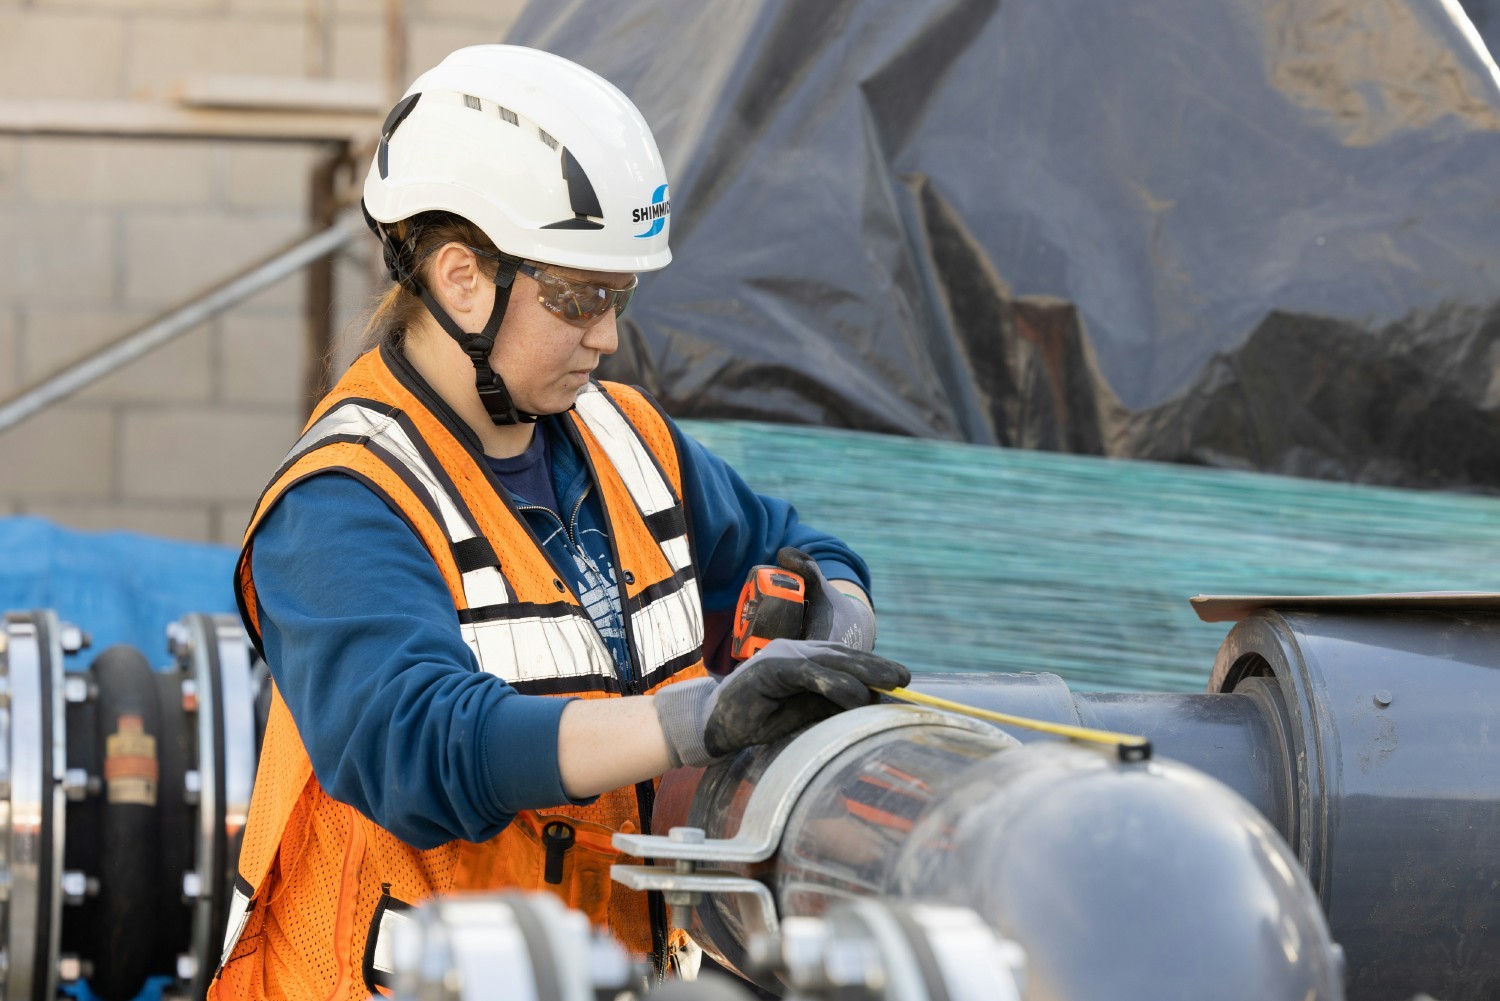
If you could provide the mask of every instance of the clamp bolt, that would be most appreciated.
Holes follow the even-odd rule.
[[[68,623],[62,623],[59,630],[59,644],[65,653],[74,654],[91,646],[91,637],[75,625]]]
[[[180,661],[185,661],[191,657],[193,650],[190,629],[180,620],[169,623],[166,627],[166,636],[168,643],[168,652]]]
[[[66,702],[70,704],[80,704],[88,702],[93,694],[92,687],[87,676],[80,674],[70,674],[64,678],[64,697]]]
[[[88,978],[93,972],[92,963],[75,955],[65,954],[59,957],[57,967],[59,979],[65,983],[69,983]]]
[[[1382,689],[1375,692],[1374,699],[1375,705],[1382,708],[1390,706],[1392,700],[1392,694],[1387,690]]]
[[[88,795],[99,792],[100,783],[97,778],[90,776],[86,769],[78,768],[70,768],[65,771],[61,785],[68,801],[76,802],[83,801]]]

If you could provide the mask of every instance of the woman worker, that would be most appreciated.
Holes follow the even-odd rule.
[[[387,987],[391,928],[412,903],[438,892],[496,888],[551,889],[634,949],[663,961],[670,942],[664,907],[609,881],[613,831],[649,831],[655,776],[776,738],[910,680],[904,668],[870,654],[875,628],[865,564],[840,541],[799,523],[789,504],[753,493],[726,464],[687,437],[639,390],[590,380],[595,366],[617,347],[616,321],[642,272],[669,263],[667,181],[651,132],[627,97],[587,69],[546,53],[506,45],[460,49],[420,78],[389,116],[364,188],[364,207],[394,282],[369,324],[375,347],[356,361],[319,407],[257,504],[236,570],[242,617],[269,664],[275,688],[214,997],[345,998]],[[730,610],[749,567],[778,559],[809,585],[806,637],[774,642],[720,682],[704,670],[704,614]]]

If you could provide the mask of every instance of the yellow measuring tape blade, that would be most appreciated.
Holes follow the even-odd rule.
[[[948,711],[1005,725],[1015,726],[1065,737],[1075,740],[1115,746],[1119,749],[1121,758],[1127,760],[1142,760],[1150,757],[1150,741],[1143,736],[1045,721],[983,709],[902,688],[873,690],[901,701]]]

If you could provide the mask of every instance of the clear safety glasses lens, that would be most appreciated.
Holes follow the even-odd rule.
[[[594,324],[612,308],[617,315],[623,312],[633,296],[637,285],[637,278],[633,276],[625,288],[615,288],[561,277],[528,264],[522,264],[517,270],[537,281],[539,302],[553,314],[573,325],[584,327]]]

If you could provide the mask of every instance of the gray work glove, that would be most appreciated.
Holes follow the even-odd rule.
[[[798,574],[805,582],[806,606],[803,639],[826,640],[867,652],[873,649],[876,636],[876,622],[874,613],[865,603],[834,588],[824,575],[815,560],[798,549],[784,546],[778,553],[777,560],[780,567]]]
[[[905,666],[870,653],[823,641],[777,639],[722,680],[700,679],[668,686],[653,696],[673,766],[700,767],[741,748],[773,741],[844,710],[878,702],[874,688],[888,689],[908,685],[911,676]]]

